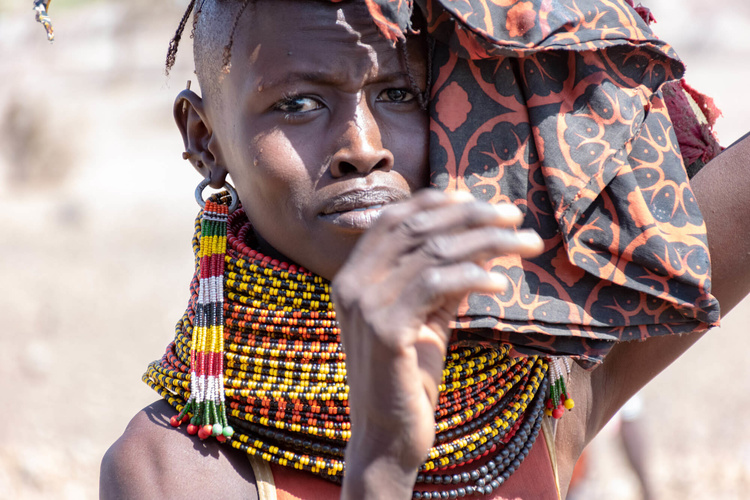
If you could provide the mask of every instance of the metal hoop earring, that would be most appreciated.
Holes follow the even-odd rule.
[[[229,214],[233,213],[239,206],[239,197],[234,187],[230,183],[225,181],[223,187],[226,188],[230,197],[230,201],[228,210]],[[195,197],[196,201],[201,208],[205,208],[205,202],[203,198],[203,192],[207,186],[208,187],[211,182],[210,177],[206,177],[197,185],[195,192]]]

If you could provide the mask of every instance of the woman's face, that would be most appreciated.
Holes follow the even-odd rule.
[[[263,250],[281,255],[329,279],[336,274],[361,234],[372,226],[386,205],[404,199],[428,183],[427,139],[429,118],[420,107],[404,65],[404,52],[383,39],[363,6],[355,3],[276,1],[257,2],[256,10],[241,20],[232,51],[231,70],[220,83],[221,99],[209,114],[222,159],[238,191]],[[424,39],[413,37],[407,43],[409,73],[422,91],[426,80],[426,53]]]

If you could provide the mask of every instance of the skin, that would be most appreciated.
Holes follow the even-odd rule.
[[[427,185],[427,121],[415,100],[397,50],[381,39],[370,19],[355,5],[278,0],[258,3],[256,13],[264,22],[236,33],[231,72],[216,84],[222,95],[182,92],[175,102],[175,116],[194,166],[218,188],[229,173],[254,225],[256,244],[266,254],[282,256],[331,280],[348,366],[353,437],[346,451],[347,471],[341,498],[409,498],[418,467],[433,441],[433,409],[449,333],[448,323],[462,297],[470,291],[502,291],[505,280],[485,271],[482,265],[493,256],[509,252],[531,257],[541,250],[541,240],[532,233],[514,231],[522,216],[513,206],[492,206],[466,197],[419,189]],[[141,411],[102,460],[101,498],[166,498],[170,497],[257,498],[255,481],[244,455],[210,440],[202,442],[168,426],[173,410],[162,400]],[[576,395],[576,409],[560,421],[555,442],[564,497],[575,460],[618,407],[699,338],[697,334],[618,345],[598,369],[588,372],[574,366],[569,383]],[[726,312],[747,293],[750,246],[750,222],[736,219],[729,226],[725,213],[750,213],[750,176],[742,160],[750,153],[750,139],[710,164],[695,178],[695,192],[705,211],[714,263],[714,290]],[[424,44],[417,38],[408,42],[410,64],[418,85],[425,85]]]

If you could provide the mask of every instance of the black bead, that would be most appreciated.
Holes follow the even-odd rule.
[[[462,497],[466,496],[466,489],[462,487],[457,488],[457,492],[459,497]]]
[[[470,472],[470,476],[472,481],[477,481],[475,480],[479,479],[479,472],[476,470],[474,470]]]
[[[449,495],[448,491],[443,491],[442,493],[441,491],[440,497],[441,499],[448,500],[449,496]]]
[[[514,459],[512,463],[512,465],[516,470],[519,466],[520,468],[520,461],[518,459]]]
[[[424,474],[420,474],[422,473],[418,474],[416,478],[416,482],[419,483],[424,482]]]
[[[465,472],[461,473],[461,481],[465,483],[469,481],[470,480],[470,476],[468,472]]]
[[[496,480],[494,480],[490,482],[490,486],[491,486],[493,490],[499,487],[500,483]]]
[[[490,460],[487,464],[487,466],[489,470],[493,470],[497,467],[494,461],[495,460]]]
[[[479,488],[483,487],[485,483],[485,479],[484,478],[480,478],[482,479],[478,479],[475,483],[475,486]]]
[[[461,482],[461,475],[459,474],[454,474],[452,477],[452,482],[453,484],[457,484]]]
[[[451,490],[449,493],[449,497],[450,499],[454,499],[458,498],[458,492],[455,490]]]
[[[422,496],[423,500],[431,500],[432,496],[431,492],[430,492],[424,491],[426,492],[422,492]]]
[[[433,479],[432,475],[426,474],[424,477],[424,483],[427,484],[431,484],[433,483]]]
[[[443,480],[443,478],[440,474],[433,476],[433,480],[434,484],[442,484]]]
[[[421,500],[423,497],[421,493],[422,492],[414,491],[412,495],[412,498],[415,500]]]

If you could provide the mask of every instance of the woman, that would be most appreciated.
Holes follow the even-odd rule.
[[[228,208],[209,200],[195,245],[201,264],[194,283],[195,297],[164,362],[151,368],[147,380],[181,411],[178,417],[165,400],[139,413],[102,461],[102,497],[167,497],[178,496],[314,498],[448,498],[469,495],[479,498],[562,498],[579,452],[622,403],[695,342],[711,320],[712,300],[700,275],[692,284],[707,302],[683,322],[698,333],[649,337],[643,342],[621,342],[592,335],[589,349],[568,354],[591,364],[609,350],[604,361],[591,371],[572,364],[569,374],[558,373],[546,356],[575,348],[581,340],[544,346],[543,332],[533,330],[523,338],[537,339],[531,346],[493,326],[479,328],[469,320],[455,324],[455,311],[472,312],[462,301],[468,292],[499,297],[517,284],[506,266],[501,274],[486,271],[486,264],[501,254],[522,263],[548,254],[551,262],[563,246],[561,236],[545,234],[546,225],[533,224],[534,207],[484,203],[458,193],[419,192],[438,171],[439,151],[428,160],[428,142],[445,148],[446,141],[428,139],[428,121],[422,107],[429,78],[428,61],[440,61],[440,46],[429,59],[432,42],[419,35],[395,46],[382,34],[399,37],[384,4],[370,10],[363,3],[273,1],[200,3],[196,26],[196,68],[203,96],[187,90],[179,95],[174,108],[189,159],[212,187],[221,188],[230,174],[244,209],[229,217],[229,248],[204,246],[209,241],[221,241]],[[727,312],[748,291],[748,223],[726,215],[746,213],[750,202],[741,187],[741,157],[750,144],[745,141],[706,167],[695,179],[697,202],[712,201],[706,217],[714,259],[713,292]],[[190,359],[191,381],[242,371],[246,381],[273,382],[268,388],[226,403],[233,430],[229,432],[220,410],[207,431],[206,420],[186,420],[225,403],[220,390],[216,400],[195,401],[196,385],[187,392],[179,358]],[[346,356],[348,395],[300,397],[291,384],[308,387],[304,374],[330,356],[343,364],[341,351],[320,351],[337,319]],[[261,342],[290,345],[279,336],[259,337],[276,326],[267,316],[300,334],[295,368],[285,369],[300,379],[287,382],[273,361],[256,371],[242,366],[244,349],[267,350]],[[490,369],[504,380],[478,392],[464,386],[449,394],[441,385],[446,352],[458,386],[468,379],[459,372],[498,360]],[[434,112],[452,133],[466,123],[461,91],[447,81],[434,81],[435,88],[453,89],[449,105],[434,104]],[[555,430],[540,421],[548,383],[553,411],[564,394],[564,382],[575,397],[575,409],[560,420]],[[578,113],[547,102],[536,106],[530,99],[524,108],[541,120],[527,131],[541,144],[548,118]],[[456,328],[502,341],[483,344],[481,362],[465,359]],[[663,76],[629,94],[618,87],[608,95],[644,102],[660,118],[659,97],[650,98]],[[507,17],[509,30],[520,41],[534,32],[524,1]],[[654,130],[650,122],[634,133],[624,106],[616,126],[606,126],[626,144],[632,135]],[[286,315],[286,297],[312,311],[309,325],[320,336],[310,340],[294,305]],[[441,428],[434,406],[452,403],[457,424]],[[203,359],[227,360],[229,371],[198,370]],[[599,103],[611,80],[601,80],[584,102]],[[515,339],[514,349],[536,352],[529,366],[503,345]],[[230,341],[225,358],[197,341]],[[585,52],[577,67],[595,68],[601,60]],[[340,489],[337,485],[345,440],[346,475]],[[571,81],[567,75],[546,80],[550,88]],[[538,149],[524,153],[527,163],[538,164]],[[556,68],[568,67],[575,54],[564,54]],[[673,67],[668,51],[662,49],[663,69]],[[325,280],[333,280],[334,315]],[[306,469],[334,480],[330,482],[293,469]],[[347,399],[349,411],[327,402]],[[318,429],[330,429],[331,438],[316,438]],[[475,53],[483,49],[469,43],[461,46]],[[507,393],[487,392],[508,383]],[[730,211],[728,199],[745,205]],[[607,50],[607,39],[590,54]],[[227,274],[209,266],[227,264]],[[488,433],[473,441],[477,428]],[[461,27],[450,35],[461,41]],[[719,168],[729,175],[711,175]],[[216,282],[227,290],[217,294]]]

